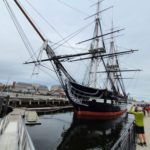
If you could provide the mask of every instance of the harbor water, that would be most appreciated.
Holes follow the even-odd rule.
[[[107,121],[103,121],[83,119],[77,119],[74,114],[73,112],[62,112],[60,113],[48,114],[39,116],[41,124],[42,125],[33,125],[27,126],[28,131],[35,146],[36,150],[57,150],[55,149],[62,150],[110,150],[122,134],[126,127],[127,121],[126,123],[126,118],[124,117],[118,119]]]

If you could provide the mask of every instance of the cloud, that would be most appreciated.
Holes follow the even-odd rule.
[[[114,24],[117,26],[125,26],[126,30],[124,31],[125,35],[119,39],[117,43],[121,46],[127,48],[136,49],[140,50],[136,55],[130,58],[130,63],[126,58],[124,62],[129,63],[129,67],[132,66],[145,70],[139,74],[138,83],[135,88],[128,88],[127,90],[139,97],[143,94],[144,95],[148,95],[150,89],[149,84],[150,78],[149,63],[150,50],[149,52],[150,45],[149,40],[150,30],[149,25],[150,27],[150,15],[150,11],[149,7],[150,3],[148,0],[143,3],[143,1],[132,0],[120,1],[114,0],[106,2],[101,6],[104,8],[109,5],[116,4],[113,11],[114,17]],[[12,80],[28,82],[38,82],[42,84],[50,85],[58,83],[58,80],[54,80],[53,77],[56,78],[55,74],[50,72],[52,76],[41,73],[41,75],[37,77],[31,77],[33,66],[26,66],[21,64],[29,59],[29,55],[19,36],[7,11],[4,5],[3,1],[0,1],[0,17],[1,15],[0,31],[0,81]],[[61,4],[55,0],[48,1],[50,0],[40,1],[33,0],[30,1],[35,8],[51,23],[60,34],[64,37],[75,31],[79,28],[91,22],[91,20],[84,21],[84,14],[80,13]],[[51,28],[38,17],[36,13],[27,5],[26,1],[20,1],[34,19],[43,32],[51,41],[56,42],[61,39],[59,35]],[[12,1],[11,3],[20,22],[25,30],[27,36],[33,45],[34,52],[43,44],[39,40],[35,32],[34,33],[29,24],[27,24],[25,20],[13,3]],[[74,0],[69,0],[66,2],[89,14],[93,14],[93,10],[95,13],[95,7],[89,8],[92,2],[85,0],[80,0],[72,1]],[[70,71],[72,75],[75,75],[76,80],[80,79],[80,75],[84,70],[79,63],[76,65],[70,64],[66,66]],[[88,29],[80,35],[71,41],[69,43],[77,42],[83,40],[83,34],[86,38],[92,36],[91,31]],[[110,14],[107,20],[103,19],[102,24],[107,31],[111,26],[111,21],[112,16]],[[64,51],[67,52],[67,48],[63,48],[57,51],[60,54],[64,54]],[[103,14],[107,18],[108,13],[112,13],[109,11]],[[73,50],[69,49],[68,49],[71,54]],[[150,96],[146,96],[149,98]]]

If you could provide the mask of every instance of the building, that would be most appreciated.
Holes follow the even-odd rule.
[[[15,83],[17,82],[13,82],[13,84],[12,88],[13,86],[12,91],[15,92],[25,93],[34,94],[44,94],[44,95],[48,93],[49,91],[47,86],[42,85],[38,84],[34,84],[21,82]]]
[[[53,85],[51,88],[51,89],[49,93],[49,95],[54,96],[62,97],[66,97],[66,95],[62,87],[60,86],[62,85]]]
[[[0,83],[0,91],[3,89],[3,85],[4,84]]]
[[[15,83],[17,82],[13,82],[13,86],[12,91],[16,92],[25,93],[34,93],[35,91],[32,85],[33,84],[21,82]]]
[[[59,90],[62,89],[61,85],[54,85],[52,86],[51,87],[51,91],[55,90]]]
[[[40,94],[47,95],[49,91],[48,87],[43,85],[39,85],[37,88],[37,92]]]

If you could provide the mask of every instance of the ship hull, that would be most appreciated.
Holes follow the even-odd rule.
[[[96,103],[88,106],[88,107],[81,106],[76,104],[71,101],[74,106],[75,110],[74,109],[76,117],[81,118],[99,119],[101,119],[105,120],[117,118],[121,116],[127,112],[127,109],[126,104],[114,105],[101,103],[97,103],[93,102]],[[94,105],[96,106],[93,106]]]
[[[116,100],[114,96],[112,100],[111,98],[110,100],[111,96],[109,93],[109,97],[104,97],[104,93],[101,97],[96,94],[94,95],[94,89],[93,91],[90,89],[89,91],[91,91],[93,92],[92,95],[90,96],[91,93],[89,92],[88,91],[88,88],[84,89],[84,86],[80,85],[78,85],[75,83],[76,84],[75,87],[73,82],[70,87],[70,82],[69,85],[66,89],[66,94],[69,100],[72,104],[74,107],[75,114],[78,118],[82,118],[101,119],[106,120],[110,119],[117,118],[126,113],[127,111],[127,106],[126,101],[128,100],[121,101],[121,98],[119,101],[116,97]],[[99,92],[95,92],[96,93],[101,93],[101,91],[97,91]],[[76,88],[80,86],[80,90]],[[86,90],[86,95],[85,93]],[[102,91],[104,91],[103,89]],[[106,99],[107,98],[109,99]]]
[[[123,115],[127,110],[128,109],[126,109],[116,112],[99,112],[89,111],[85,111],[79,110],[81,111],[75,111],[75,115],[79,118],[84,118],[99,119],[103,119],[104,120],[117,118]]]

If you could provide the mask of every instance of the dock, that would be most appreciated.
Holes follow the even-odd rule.
[[[73,106],[69,105],[67,106],[61,106],[49,107],[45,107],[31,108],[27,108],[24,110],[29,111],[35,111],[39,113],[40,112],[55,112],[63,110],[73,110]]]
[[[70,104],[69,100],[67,98],[55,96],[37,95],[29,94],[13,93],[9,93],[3,92],[2,96],[4,97],[8,97],[9,95],[8,105],[14,107],[43,107],[60,106],[65,106]],[[6,101],[5,98],[4,101]]]
[[[144,121],[145,133],[147,142],[147,146],[140,146],[138,144],[136,150],[150,150],[150,117],[146,116],[144,119]]]
[[[40,125],[41,123],[39,119],[38,115],[36,111],[26,111],[25,116],[25,124],[28,125]]]
[[[3,150],[35,150],[34,146],[30,137],[28,133],[23,120],[21,116],[24,114],[24,110],[18,109],[14,109],[13,112],[12,112],[3,118],[0,123],[0,149]]]

